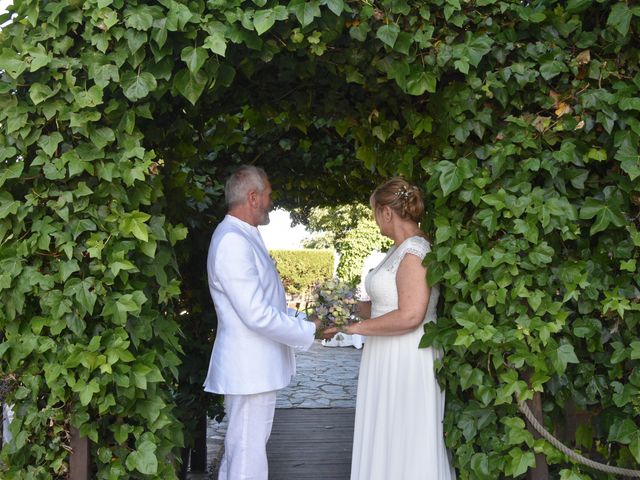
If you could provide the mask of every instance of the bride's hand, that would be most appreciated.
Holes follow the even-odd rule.
[[[335,327],[330,327],[325,329],[322,333],[322,337],[327,340],[332,338],[340,331]]]

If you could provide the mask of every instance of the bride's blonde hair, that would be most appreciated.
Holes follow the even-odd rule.
[[[370,197],[370,204],[374,211],[383,207],[388,206],[394,210],[400,217],[404,219],[408,218],[418,223],[424,214],[424,202],[419,189],[400,177],[394,177],[377,187]]]

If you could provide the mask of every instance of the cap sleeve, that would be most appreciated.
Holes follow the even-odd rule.
[[[411,254],[417,256],[422,261],[427,253],[431,251],[431,247],[429,241],[425,238],[416,236],[408,239],[399,246],[393,257],[394,257],[388,266],[388,270],[395,272],[406,255]]]

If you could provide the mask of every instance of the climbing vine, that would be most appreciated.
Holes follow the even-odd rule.
[[[425,187],[428,209],[423,226],[433,234],[434,248],[429,257],[429,280],[441,283],[444,299],[438,324],[428,329],[423,343],[440,345],[446,352],[440,374],[447,391],[447,441],[461,479],[520,477],[534,464],[534,453],[544,452],[554,475],[566,480],[605,477],[572,465],[542,440],[533,440],[511,397],[541,393],[548,428],[558,430],[571,415],[583,419],[564,433],[570,445],[624,467],[640,462],[639,276],[640,212],[638,5],[622,1],[384,0],[380,1],[274,0],[47,1],[15,0],[0,36],[0,356],[0,375],[15,378],[13,440],[0,453],[0,470],[5,478],[64,478],[68,472],[69,427],[74,426],[91,439],[95,478],[174,478],[179,465],[178,449],[185,441],[178,417],[185,382],[197,387],[197,374],[184,376],[185,346],[213,331],[216,322],[202,280],[202,249],[223,212],[220,182],[237,162],[254,162],[267,168],[282,206],[311,207],[363,201],[379,179],[400,173]]]

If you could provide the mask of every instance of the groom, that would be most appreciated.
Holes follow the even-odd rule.
[[[269,212],[272,207],[270,183],[263,169],[247,165],[239,168],[230,176],[225,185],[225,199],[229,212],[214,231],[210,245],[207,263],[209,289],[214,303],[218,321],[217,333],[204,386],[206,392],[223,394],[228,422],[224,453],[219,472],[219,480],[268,479],[266,444],[270,435],[275,409],[276,391],[288,385],[295,372],[294,349],[307,350],[312,344],[319,321],[310,322],[288,316],[284,290],[280,277],[256,226],[269,224]]]

